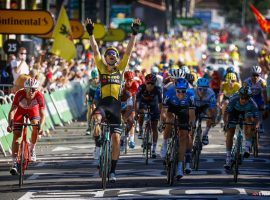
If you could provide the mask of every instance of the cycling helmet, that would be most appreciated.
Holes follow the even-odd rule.
[[[195,79],[194,75],[191,73],[190,74],[186,74],[186,76],[185,77],[188,82],[193,83]]]
[[[134,69],[134,71],[141,71],[142,69],[143,68],[139,65],[136,65]]]
[[[124,74],[125,81],[126,80],[130,80],[134,79],[134,72],[130,71],[126,71]]]
[[[154,66],[151,68],[151,73],[155,74],[159,73],[159,71],[158,67]]]
[[[39,81],[33,78],[31,78],[27,79],[24,83],[24,88],[38,88],[39,86]]]
[[[111,46],[109,47],[105,50],[104,56],[105,55],[106,55],[108,51],[110,51],[111,50],[116,52],[117,56],[118,57],[119,57],[119,53],[117,49],[115,47]]]
[[[228,73],[226,76],[226,81],[236,81],[237,79],[236,74],[234,73]]]
[[[185,78],[185,72],[181,69],[170,69],[169,72],[170,77],[176,79],[181,78]]]
[[[257,74],[261,74],[262,70],[260,66],[253,66],[252,69],[252,73]]]
[[[93,79],[98,77],[98,71],[94,69],[94,70],[91,71],[91,78]]]
[[[209,80],[205,78],[199,78],[197,82],[197,86],[200,87],[209,87]]]
[[[172,66],[174,63],[174,59],[170,59],[169,62],[169,66]]]
[[[169,64],[167,63],[166,62],[163,66],[163,69],[168,69],[169,68]]]
[[[175,84],[175,88],[178,89],[187,89],[188,88],[188,84],[187,80],[183,78],[179,78],[179,80],[178,78]]]
[[[252,95],[252,92],[250,87],[248,86],[243,86],[238,90],[240,91],[238,91],[240,96],[249,97],[253,96]]]
[[[188,66],[182,66],[181,69],[187,74],[191,73],[190,72],[190,70]]]
[[[131,61],[129,64],[130,69],[131,68],[134,68],[136,64],[135,61]]]
[[[232,66],[231,66],[227,68],[226,73],[234,73],[235,71],[234,67]]]
[[[148,74],[147,76],[146,74],[145,81],[146,82],[154,82],[154,84],[157,80],[157,79],[156,75],[152,74]]]

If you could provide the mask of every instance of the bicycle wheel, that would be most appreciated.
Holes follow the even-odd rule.
[[[149,149],[149,142],[150,130],[148,124],[145,129],[144,142],[144,147],[146,152],[144,153],[146,153],[146,157],[145,160],[147,166],[148,164],[148,160],[150,155],[149,154],[150,149],[151,151],[151,146]]]
[[[258,131],[255,133],[255,137],[254,135],[252,143],[253,155],[254,157],[258,157],[258,138],[259,140],[258,135],[259,137]]]
[[[105,141],[103,145],[103,149],[101,159],[101,169],[102,183],[102,187],[104,191],[106,188],[107,179],[109,175],[109,146],[109,142],[107,141]]]
[[[19,160],[19,186],[20,188],[23,184],[24,172],[25,155],[24,157],[25,151],[25,143],[23,140],[20,145],[20,149],[19,153],[20,151]]]
[[[170,160],[172,149],[172,145],[173,141],[172,140],[169,144],[169,145],[166,156],[165,161],[165,167],[167,174],[167,183],[170,184],[171,180],[171,167],[170,169],[171,164]]]
[[[176,141],[173,142],[173,147],[170,159],[170,183],[169,183],[171,187],[174,183],[175,174],[177,165],[178,157],[177,159],[178,153],[177,155],[178,150]]]
[[[199,149],[197,148],[193,148],[192,157],[192,162],[193,170],[194,168],[197,172],[199,167],[200,153],[201,153]]]

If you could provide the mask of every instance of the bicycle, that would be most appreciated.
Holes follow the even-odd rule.
[[[103,122],[101,123],[97,123],[97,124],[102,126],[101,140],[102,146],[101,145],[100,163],[99,172],[101,176],[102,186],[103,190],[107,189],[106,188],[106,181],[107,179],[109,183],[109,173],[111,166],[111,155],[112,151],[111,144],[111,138],[110,127],[113,126],[117,126],[120,124],[108,124],[107,122]]]
[[[259,144],[259,132],[256,128],[256,130],[252,137],[252,146],[251,146],[253,154],[254,157],[258,157],[259,152],[258,148]]]
[[[144,115],[145,125],[145,129],[143,135],[144,135],[143,138],[142,144],[143,150],[143,154],[145,154],[145,161],[147,166],[148,164],[149,157],[153,156],[152,155],[151,152],[152,138],[152,134],[151,119],[150,112],[150,108],[148,105],[146,113],[145,112],[141,113],[137,113],[140,115]]]
[[[197,117],[196,123],[198,123],[198,125],[194,132],[195,133],[193,141],[192,156],[192,168],[196,170],[197,171],[199,167],[200,155],[201,155],[202,147],[202,129],[201,124],[203,119],[211,119],[211,117],[203,116],[202,117],[202,112],[199,112],[198,115],[198,119]]]
[[[167,183],[171,186],[173,185],[174,181],[175,173],[178,162],[178,157],[179,141],[179,137],[177,133],[177,125],[176,116],[174,122],[175,123],[163,123],[165,124],[169,124],[174,126],[174,129],[173,127],[172,132],[170,140],[168,143],[168,147],[165,159],[165,166],[167,173]]]
[[[234,175],[233,179],[236,184],[238,180],[239,170],[239,165],[241,165],[243,160],[243,145],[242,147],[243,139],[243,125],[252,126],[256,125],[253,123],[251,123],[243,122],[243,118],[240,118],[238,122],[234,121],[230,121],[229,123],[237,125],[236,127],[237,135],[234,137],[235,141],[231,152],[232,164],[231,164],[233,171],[233,175]]]
[[[21,139],[21,143],[20,141],[17,157],[17,163],[19,174],[19,187],[21,187],[23,185],[24,175],[29,163],[31,162],[30,155],[29,142],[27,139],[27,127],[30,126],[38,126],[38,132],[40,128],[40,124],[35,124],[27,123],[28,119],[27,115],[25,115],[24,118],[23,123],[14,123],[13,126],[15,125],[19,125],[23,127],[22,132]]]

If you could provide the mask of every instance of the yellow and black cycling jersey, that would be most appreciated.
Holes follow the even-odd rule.
[[[237,82],[231,83],[227,82],[223,82],[221,86],[221,90],[226,97],[229,97],[236,93],[241,88],[241,84]]]
[[[106,97],[112,97],[116,99],[117,100],[119,100],[120,89],[122,80],[122,76],[125,69],[128,63],[129,57],[128,55],[124,54],[123,58],[120,62],[118,66],[114,67],[116,68],[113,72],[109,72],[107,69],[107,67],[104,63],[101,57],[102,56],[95,56],[95,63],[98,69],[100,75],[101,93],[101,99],[103,99]]]

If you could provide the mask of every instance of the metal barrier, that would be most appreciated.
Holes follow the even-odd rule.
[[[0,84],[0,89],[3,93],[4,92],[5,95],[7,95],[11,93],[12,92],[13,84]],[[1,93],[0,96],[2,96]]]

